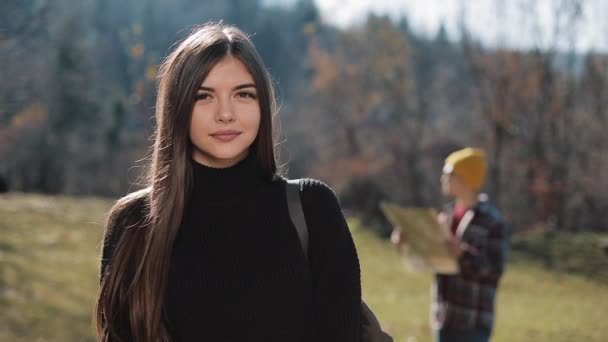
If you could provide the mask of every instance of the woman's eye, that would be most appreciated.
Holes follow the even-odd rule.
[[[201,93],[196,95],[196,99],[197,101],[200,100],[207,100],[211,98],[211,94],[205,93]]]
[[[252,92],[248,91],[241,91],[236,94],[236,96],[242,98],[247,98],[256,99],[256,94]]]

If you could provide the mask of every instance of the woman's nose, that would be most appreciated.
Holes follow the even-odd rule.
[[[234,121],[235,117],[233,107],[231,102],[230,99],[223,99],[219,101],[219,109],[217,113],[217,117],[216,120],[220,122],[229,122]]]

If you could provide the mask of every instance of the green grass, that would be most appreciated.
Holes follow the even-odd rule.
[[[500,285],[497,301],[497,319],[492,341],[549,341],[553,342],[590,341],[608,341],[608,325],[606,325],[606,315],[608,311],[608,284],[577,275],[560,272],[547,271],[536,262],[530,262],[518,255],[517,261],[510,262]],[[351,221],[351,227],[360,258],[362,273],[362,282],[364,298],[378,316],[384,328],[392,334],[397,342],[432,341],[429,319],[430,288],[433,278],[432,274],[414,273],[408,270],[392,245],[388,242],[375,239],[372,233],[359,227],[356,221]]]
[[[94,341],[91,320],[98,283],[98,265],[99,243],[103,232],[104,214],[110,207],[110,201],[83,198],[53,197],[34,195],[9,194],[0,196],[0,341]]]
[[[97,288],[99,245],[103,228],[104,216],[112,201],[88,198],[50,197],[38,195],[9,194],[0,196],[0,341],[95,341],[91,320]],[[519,257],[509,264],[498,295],[495,341],[608,341],[608,329],[604,323],[608,308],[608,283],[562,272],[545,271],[539,264],[524,257]],[[409,272],[390,243],[376,239],[372,233],[359,227],[356,221],[352,221],[351,226],[361,261],[364,298],[377,314],[383,325],[395,338],[396,342],[432,341],[429,323],[429,290],[433,275]]]
[[[551,269],[565,273],[578,274],[608,285],[608,255],[602,247],[602,242],[608,240],[608,234],[588,233],[551,232],[536,230],[514,236],[512,240],[512,246],[515,251],[514,259],[523,259],[547,266]]]

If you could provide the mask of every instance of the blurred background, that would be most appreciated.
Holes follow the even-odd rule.
[[[509,268],[499,292],[496,341],[606,341],[608,330],[601,320],[608,311],[608,86],[608,0],[425,0],[326,1],[316,0],[3,0],[0,4],[0,318],[0,341],[94,341],[90,321],[97,289],[98,257],[105,216],[113,200],[137,188],[146,164],[154,126],[155,76],[160,61],[192,26],[212,20],[235,24],[250,34],[274,79],[281,104],[280,159],[288,176],[320,178],[337,191],[348,217],[362,262],[364,296],[397,341],[431,341],[428,315],[430,274],[417,274],[406,271],[396,253],[385,239],[391,230],[378,209],[379,200],[391,200],[405,206],[441,207],[439,176],[446,155],[467,145],[485,148],[492,164],[485,190],[511,223],[514,231]]]

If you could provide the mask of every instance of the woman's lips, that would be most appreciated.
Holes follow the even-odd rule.
[[[228,142],[234,140],[237,136],[241,134],[241,132],[229,130],[225,131],[219,131],[211,134],[212,137],[220,141],[224,142]]]

